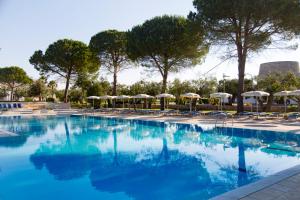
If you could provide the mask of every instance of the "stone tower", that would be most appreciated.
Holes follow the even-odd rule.
[[[261,78],[271,73],[276,73],[285,74],[289,72],[291,72],[298,76],[300,76],[300,72],[299,63],[296,61],[279,61],[277,62],[272,62],[264,63],[260,65],[259,73],[258,77]]]

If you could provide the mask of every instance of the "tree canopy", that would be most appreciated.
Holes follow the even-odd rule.
[[[47,87],[51,90],[50,91],[51,96],[53,99],[57,88],[57,84],[56,81],[52,80],[48,83]]]
[[[98,71],[100,66],[99,60],[95,54],[91,51],[87,45],[82,42],[68,39],[62,39],[64,40],[59,40],[50,45],[44,53],[40,50],[36,51],[30,58],[30,63],[43,75],[57,75],[65,79],[66,82],[64,94],[64,101],[67,102],[68,91],[70,83],[70,81],[75,79],[80,73],[94,73]]]
[[[14,93],[16,89],[26,84],[28,84],[32,82],[31,78],[30,78],[22,68],[15,66],[10,66],[12,67],[8,67],[0,68],[0,84],[9,89],[11,93],[10,95],[11,102],[14,98]]]
[[[273,73],[266,76],[258,79],[258,88],[267,92],[270,93],[268,100],[266,109],[270,111],[271,107],[274,97],[274,93],[286,90],[294,90],[300,87],[300,78],[298,77],[294,74],[289,72],[288,74]]]
[[[46,98],[46,97],[48,90],[46,83],[46,80],[42,78],[39,79],[33,82],[30,86],[28,91],[29,95],[30,96],[39,97],[39,101],[41,101]]]
[[[107,71],[113,74],[113,88],[112,95],[117,95],[117,79],[118,73],[124,69],[127,69],[130,65],[130,61],[127,55],[126,46],[127,48],[127,37],[126,32],[123,32],[115,30],[108,30],[99,33],[93,36],[90,41],[89,46],[98,56],[100,59],[101,65],[106,68]]]
[[[162,93],[166,92],[167,88],[167,79],[170,72],[178,72],[180,69],[192,66],[198,64],[205,55],[206,55],[208,48],[204,43],[204,32],[194,33],[190,27],[188,21],[183,17],[165,15],[165,16],[158,17],[148,20],[141,25],[135,26],[128,34],[128,53],[131,59],[138,62],[152,72],[155,71],[160,73],[163,80],[161,90]]]
[[[238,92],[238,112],[243,112],[243,99],[241,95],[244,91],[244,81],[246,60],[248,55],[268,47],[271,44],[280,39],[289,39],[293,37],[295,33],[299,33],[299,27],[300,5],[299,1],[289,0],[225,0],[194,0],[193,4],[197,11],[189,13],[189,19],[193,22],[195,26],[208,31],[207,35],[210,42],[217,45],[226,46],[225,57],[228,58],[237,58],[239,75]]]

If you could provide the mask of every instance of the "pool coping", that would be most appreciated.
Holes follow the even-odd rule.
[[[227,192],[218,196],[211,198],[211,200],[236,200],[244,198],[252,194],[263,190],[272,186],[277,183],[294,176],[298,174],[300,174],[300,165],[296,165],[296,166],[290,168],[279,172],[274,174],[255,182],[238,188]]]
[[[124,115],[115,113],[111,115],[106,113],[46,113],[27,114],[25,115],[16,113],[12,115],[0,115],[0,117],[24,116],[28,117],[35,116],[33,117],[48,116],[63,116],[67,115],[71,116],[71,115],[94,116],[111,117],[125,119],[134,119],[138,118],[145,121],[152,121],[169,122],[191,124],[195,124],[197,125],[201,123],[204,124],[217,124],[218,127],[237,128],[255,130],[275,131],[285,133],[289,133],[300,134],[300,128],[295,129],[290,127],[300,127],[300,122],[295,122],[296,124],[291,124],[277,123],[277,127],[271,128],[267,125],[273,125],[273,121],[266,121],[267,126],[263,127],[253,127],[247,126],[247,121],[231,121],[230,119],[226,121],[216,121],[216,119],[203,117],[199,118],[190,117],[168,116],[164,116],[142,115],[128,115],[124,116]],[[251,120],[250,121],[252,124]],[[259,125],[259,120],[258,123]]]

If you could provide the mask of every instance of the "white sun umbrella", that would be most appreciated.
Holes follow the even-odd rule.
[[[266,92],[262,91],[250,91],[248,92],[242,93],[242,96],[245,97],[254,97],[256,98],[256,102],[257,112],[258,114],[258,102],[257,98],[260,97],[267,96],[267,98],[270,94]]]
[[[190,100],[190,111],[192,111],[192,99],[199,99],[200,97],[201,96],[195,93],[186,93],[180,96],[184,98],[189,98]]]
[[[295,90],[291,92],[290,95],[293,96],[300,96],[300,90]],[[298,107],[298,109],[299,109],[299,108]]]
[[[295,90],[289,93],[291,94],[289,95],[294,96],[300,96],[300,90]]]
[[[222,100],[226,98],[232,97],[232,95],[228,93],[219,92],[217,93],[210,94],[210,97],[213,98],[220,98],[220,106],[222,112]]]
[[[278,92],[273,95],[279,97],[284,97],[284,102],[285,112],[286,114],[287,108],[286,102],[287,100],[287,96],[289,96],[291,92],[292,91],[280,91],[282,92]]]
[[[156,98],[163,98],[164,100],[164,108],[165,106],[165,99],[172,98],[170,99],[174,99],[176,97],[174,95],[166,93],[161,93],[163,94],[156,95]]]
[[[86,97],[88,98],[86,99],[93,100],[93,110],[94,108],[94,100],[96,99],[97,100],[101,98],[97,96],[88,96],[90,97]]]
[[[108,103],[108,100],[116,98],[114,97],[116,96],[105,95],[103,96],[98,97],[103,100],[106,100]],[[107,102],[107,106],[108,108],[108,104]]]
[[[152,99],[155,97],[145,94],[139,94],[134,96],[131,98],[136,99],[145,99],[147,104],[147,99]],[[146,107],[147,109],[147,105],[146,103]]]
[[[123,110],[125,106],[124,105],[124,100],[128,99],[126,100],[133,98],[131,96],[123,95],[119,95],[121,96],[116,96],[115,99],[119,99],[123,101]]]

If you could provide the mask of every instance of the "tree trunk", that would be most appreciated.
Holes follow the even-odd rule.
[[[55,88],[51,87],[52,98],[54,99],[54,89]]]
[[[68,75],[66,79],[66,82],[64,94],[64,103],[67,103],[68,101],[68,92],[70,79],[70,75]]]
[[[10,101],[13,101],[13,98],[14,88],[11,88]]]
[[[266,111],[268,112],[272,111],[271,110],[273,99],[273,94],[271,94],[268,98],[267,104],[266,107]]]
[[[167,87],[167,80],[168,74],[166,71],[163,76],[163,82],[162,86],[161,93],[166,93]],[[167,101],[164,101],[164,98],[161,98],[160,101],[160,109],[163,110],[165,109],[165,102]]]
[[[113,88],[112,95],[115,96],[117,95],[117,67],[114,67],[113,80]]]
[[[241,95],[244,91],[244,85],[245,69],[246,57],[246,53],[244,52],[243,51],[242,47],[238,47],[238,84],[237,101],[237,113],[240,113],[244,111],[244,107],[243,98]]]
[[[238,146],[238,186],[240,186],[244,185],[247,181],[248,177],[247,176],[246,164],[245,157],[245,148],[243,143],[239,143]]]

